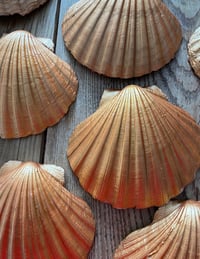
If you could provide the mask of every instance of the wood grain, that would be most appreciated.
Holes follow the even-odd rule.
[[[8,33],[17,30],[26,30],[32,33],[33,35],[38,36],[50,38],[53,40],[56,34],[57,30],[57,10],[59,6],[59,0],[50,0],[45,4],[31,13],[25,16],[16,15],[5,17],[4,16],[0,17],[0,36],[4,33]],[[26,138],[8,140],[0,139],[0,165],[9,160],[21,160],[25,161],[30,160],[38,162],[43,160],[44,144],[46,132],[35,136],[26,137]]]
[[[61,29],[62,21],[65,13],[71,5],[79,0],[50,0],[49,2],[28,16],[22,17],[15,15],[11,17],[0,17],[0,34],[18,29],[26,29],[38,36],[47,36],[55,40],[56,46],[56,54],[69,63],[75,71],[79,80],[79,88],[76,102],[72,104],[69,112],[56,126],[52,127],[47,130],[47,137],[43,134],[23,139],[11,140],[0,140],[0,163],[12,159],[42,161],[44,156],[44,163],[54,163],[65,168],[66,188],[87,201],[93,212],[96,222],[96,232],[94,244],[89,256],[89,258],[98,259],[104,259],[111,258],[114,251],[122,239],[132,231],[147,225],[151,222],[156,208],[152,208],[141,210],[132,209],[122,210],[113,209],[110,205],[102,203],[94,199],[80,187],[78,180],[71,171],[66,155],[68,140],[75,126],[95,111],[98,106],[103,90],[107,88],[112,89],[121,89],[129,84],[137,84],[141,86],[158,85],[167,96],[171,102],[182,107],[190,113],[199,124],[200,122],[200,79],[195,76],[188,62],[187,51],[187,43],[189,38],[192,33],[200,24],[200,5],[199,0],[187,1],[189,0],[165,0],[163,1],[179,20],[182,26],[183,38],[181,46],[174,59],[167,65],[158,71],[142,77],[125,80],[117,79],[111,79],[92,72],[88,69],[79,64],[74,59],[64,46]],[[198,173],[197,179],[187,187],[185,192],[178,198],[185,198],[200,199],[200,173]]]

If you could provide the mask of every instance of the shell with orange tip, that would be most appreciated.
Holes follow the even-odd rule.
[[[0,171],[0,258],[10,258],[14,259],[21,258],[54,258],[58,259],[65,258],[86,258],[93,241],[95,228],[93,216],[91,211],[87,204],[81,199],[68,192],[60,183],[60,178],[63,174],[63,169],[50,165],[42,165],[31,162],[10,161],[3,165]],[[54,177],[50,176],[53,172]]]
[[[97,73],[112,77],[128,78],[140,76],[158,70],[166,64],[173,58],[181,43],[182,35],[180,24],[176,18],[161,0],[95,0],[82,0],[73,5],[67,12],[63,20],[62,29],[63,36],[66,46],[72,54],[79,62]]]
[[[194,70],[194,71],[199,78],[200,76],[200,27],[198,28],[197,28],[190,38],[188,45],[188,50],[189,60],[191,65]]]
[[[39,133],[43,131],[49,126],[56,124],[65,114],[76,97],[78,82],[75,74],[69,65],[63,61],[46,47],[42,43],[42,42],[26,31],[15,31],[5,36],[0,39],[0,79],[1,83],[0,88],[0,136],[3,138],[17,138]]]
[[[41,5],[48,1],[49,0],[0,0],[0,15],[10,15],[18,13],[19,14],[24,16],[40,6]]]
[[[185,259],[191,258],[200,259],[200,249],[198,244],[200,237],[200,202],[188,200],[182,203],[172,202],[166,206],[159,209],[155,214],[154,221],[151,225],[136,231],[128,235],[120,244],[114,255],[115,259],[135,258],[139,259],[148,258],[156,259],[156,258]]]
[[[194,178],[195,173],[200,165],[200,128],[189,114],[182,109],[168,102],[160,92],[156,89],[145,89],[137,86],[131,85],[120,91],[109,92],[110,97],[103,99],[102,104],[97,111],[79,125],[77,127],[70,138],[67,153],[70,164],[73,171],[77,175],[82,186],[87,191],[95,198],[101,201],[111,203],[114,208],[130,208],[132,207],[143,208],[154,206],[160,206],[166,203],[170,198],[175,196],[181,192],[184,186],[191,182]]]

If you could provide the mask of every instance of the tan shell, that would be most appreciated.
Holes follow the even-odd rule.
[[[158,259],[162,258],[179,259],[200,259],[200,253],[199,243],[200,235],[200,202],[196,201],[188,201],[181,203],[170,203],[156,212],[153,224],[142,229],[136,231],[127,236],[120,244],[114,255],[115,259],[129,258],[142,259],[147,258]]]
[[[96,72],[107,76],[114,77],[127,78],[141,76],[157,70],[164,66],[174,57],[182,38],[181,28],[178,21],[161,0],[91,0],[82,0],[73,5],[66,14],[63,21],[62,28],[63,35],[66,46],[71,52],[74,57],[82,64]]]
[[[46,0],[0,0],[0,15],[11,15],[17,13],[23,15],[25,15],[29,13],[40,6],[41,5],[48,1]]]
[[[195,31],[192,35],[190,39],[188,44],[188,48],[189,60],[191,65],[194,70],[194,71],[199,78],[200,76],[200,27],[195,30]]]
[[[91,210],[83,200],[75,196],[68,191],[46,171],[46,167],[50,170],[52,166],[44,165],[46,166],[31,162],[10,161],[3,166],[0,170],[0,258],[8,258],[12,259],[25,258],[41,258],[45,259],[54,258],[58,259],[65,258],[86,258],[93,241],[95,228],[94,221]],[[61,169],[57,167],[57,173]],[[60,174],[64,174],[62,170]]]
[[[29,33],[25,31],[16,31],[7,35],[0,39],[0,79],[1,83],[0,88],[0,136],[3,138],[15,138],[22,137],[33,134],[37,134],[43,131],[49,126],[56,124],[65,114],[76,97],[78,81],[73,71],[69,65],[63,61],[42,44],[39,40]]]
[[[181,192],[182,188],[194,179],[194,174],[200,165],[200,128],[190,116],[189,114],[180,108],[170,103],[158,93],[157,88],[155,94],[153,89],[149,90],[132,85],[125,88],[121,91],[115,91],[115,97],[107,98],[97,111],[79,125],[74,131],[70,139],[67,154],[72,169],[78,177],[80,182],[84,189],[90,193],[95,198],[104,202],[111,203],[114,208],[127,208],[132,207],[143,208],[153,206],[160,206],[166,203],[170,198],[175,196]]]

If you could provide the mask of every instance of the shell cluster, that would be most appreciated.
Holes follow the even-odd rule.
[[[199,259],[200,257],[199,244],[198,246],[200,235],[200,202],[188,200],[182,203],[172,202],[166,206],[159,209],[155,214],[153,223],[151,225],[136,231],[128,235],[120,244],[114,255],[114,259],[122,259],[135,258],[139,259],[148,258],[157,259],[161,258],[180,259],[185,259],[192,258]]]
[[[21,15],[25,15],[29,13],[40,6],[41,5],[48,1],[49,0],[0,0],[0,15],[10,15],[15,14],[17,13]]]
[[[65,114],[76,97],[78,82],[74,72],[68,64],[63,61],[46,47],[42,42],[26,31],[15,31],[5,36],[0,39],[0,79],[1,83],[0,92],[0,136],[3,138],[17,138],[39,133],[43,131],[49,126],[56,124]]]
[[[181,28],[178,21],[161,0],[96,0],[82,0],[73,5],[66,14],[63,21],[62,30],[65,43],[67,47],[78,61],[92,70],[98,73],[111,77],[129,78],[143,75],[159,69],[169,62],[175,55],[181,42],[182,36]]]
[[[111,203],[114,208],[128,208],[132,207],[143,208],[154,206],[160,206],[166,203],[170,198],[175,196],[181,192],[182,188],[194,179],[196,171],[200,165],[200,128],[189,114],[180,108],[168,102],[160,92],[156,88],[145,89],[131,84],[120,91],[109,92],[103,100],[97,111],[76,127],[70,139],[67,153],[70,164],[73,171],[77,175],[82,186],[87,191],[95,198],[101,201]]]
[[[0,254],[0,258],[56,258],[86,258],[93,241],[95,228],[93,216],[91,211],[87,204],[81,199],[68,192],[61,184],[63,180],[63,169],[50,165],[42,165],[31,162],[10,161],[3,166],[0,170]]]

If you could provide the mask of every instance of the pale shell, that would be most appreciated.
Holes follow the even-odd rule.
[[[200,201],[186,201],[182,203],[173,202],[164,207],[160,208],[155,214],[154,221],[151,225],[136,231],[130,234],[123,240],[118,248],[115,252],[114,257],[116,259],[129,258],[142,259],[147,258],[158,259],[162,258],[179,259],[200,259],[200,253],[199,243],[200,235]]]
[[[199,78],[200,76],[200,27],[195,30],[195,31],[192,35],[189,41],[188,46],[188,50],[189,60],[191,65],[194,70],[194,71]]]
[[[63,20],[62,29],[64,39],[66,46],[71,52],[74,57],[81,63],[97,73],[112,77],[127,78],[141,76],[157,70],[164,66],[173,58],[180,45],[182,37],[181,27],[178,21],[161,0],[105,0],[82,0],[73,5],[67,12]]]
[[[170,198],[175,196],[181,192],[184,186],[191,182],[194,178],[194,174],[200,165],[200,128],[189,114],[182,109],[168,102],[156,89],[155,94],[153,89],[146,89],[132,85],[125,88],[121,91],[114,92],[112,97],[105,99],[97,111],[76,127],[69,141],[67,154],[72,169],[78,177],[80,182],[84,189],[90,193],[93,197],[101,201],[111,203],[114,208],[127,208],[131,207],[144,208],[154,206],[160,206],[166,203]]]
[[[0,39],[0,79],[1,83],[0,88],[0,136],[3,138],[17,138],[39,133],[43,131],[49,126],[56,124],[65,114],[76,97],[78,82],[74,72],[68,64],[63,61],[46,47],[39,40],[29,33],[25,31],[16,31],[7,35]]]
[[[10,161],[3,166],[0,170],[0,258],[8,258],[12,259],[25,258],[41,258],[45,259],[54,258],[58,259],[65,258],[86,258],[93,241],[95,228],[93,216],[91,211],[87,204],[82,200],[69,192],[46,171],[47,167],[50,172],[53,167],[53,175],[55,170],[55,166],[42,165],[31,162]],[[63,169],[59,174],[63,175]],[[57,168],[57,175],[60,168]]]
[[[10,15],[18,13],[18,14],[25,15],[29,13],[40,6],[41,5],[48,1],[49,0],[0,0],[0,15]]]

